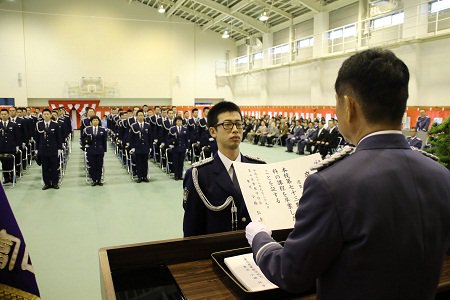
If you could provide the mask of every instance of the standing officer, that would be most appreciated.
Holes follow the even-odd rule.
[[[84,133],[85,139],[85,144],[88,164],[89,166],[89,174],[92,180],[92,186],[98,185],[102,186],[103,184],[101,180],[103,170],[104,154],[107,150],[107,133],[105,128],[99,126],[100,121],[99,117],[94,115],[90,120],[91,126],[85,128]]]
[[[234,171],[233,162],[265,163],[261,160],[242,155],[239,148],[241,142],[244,124],[240,109],[237,105],[231,102],[224,101],[213,106],[208,115],[209,134],[217,140],[218,150],[214,156],[194,164],[186,173],[183,184],[184,190],[183,206],[185,210],[183,224],[184,236],[190,236],[243,229],[251,221]]]
[[[58,174],[59,160],[58,156],[62,154],[62,136],[60,128],[57,122],[51,120],[52,116],[49,109],[43,109],[42,114],[43,119],[36,124],[37,150],[37,154],[42,164],[42,173],[44,184],[42,190],[46,190],[50,188],[59,189],[58,180]]]
[[[90,122],[90,118],[95,115],[95,110],[92,108],[86,108],[86,116],[81,120],[80,129],[80,139],[81,149],[84,150],[84,140],[85,142],[84,130],[85,128],[91,125]]]
[[[0,154],[10,154],[14,155],[19,147],[21,139],[20,134],[19,128],[16,123],[9,121],[9,111],[3,107],[0,112],[0,116],[1,120],[0,125]],[[4,183],[8,183],[13,181],[12,171],[14,167],[13,164],[13,159],[0,156],[0,160],[2,163],[2,169],[11,171],[9,172],[3,172]]]
[[[148,175],[148,161],[152,138],[150,124],[145,122],[144,121],[144,114],[143,110],[138,110],[136,116],[137,122],[132,124],[129,132],[129,136],[128,140],[131,147],[130,154],[135,154],[136,173],[138,178],[137,179],[137,183],[143,182],[149,182]]]
[[[420,115],[416,123],[416,130],[419,131],[423,131],[427,132],[430,124],[430,117],[427,116],[425,110],[420,110]]]
[[[182,179],[182,174],[186,152],[188,145],[188,132],[186,128],[182,126],[182,117],[178,116],[175,119],[175,123],[176,125],[170,128],[170,132],[168,140],[169,146],[171,149],[171,155],[173,166],[175,180],[179,180]]]
[[[270,237],[270,231],[261,223],[253,222],[247,226],[246,235],[252,247],[256,263],[269,280],[283,289],[293,292],[304,291],[317,285],[318,299],[363,299],[367,300],[392,299],[433,299],[439,280],[444,257],[450,241],[450,172],[440,164],[410,148],[401,132],[402,118],[407,104],[409,73],[407,66],[389,50],[370,49],[356,54],[345,60],[340,69],[335,83],[336,97],[336,110],[341,132],[346,140],[357,147],[353,153],[350,147],[335,155],[323,165],[316,167],[319,171],[307,177],[297,211],[295,225],[282,247]],[[427,176],[416,176],[417,169]]]

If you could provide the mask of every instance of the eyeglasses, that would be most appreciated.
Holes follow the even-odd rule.
[[[217,123],[215,127],[222,125],[222,127],[226,130],[231,130],[235,125],[237,129],[242,129],[245,122],[239,121],[234,122],[226,121],[224,122],[218,124]]]

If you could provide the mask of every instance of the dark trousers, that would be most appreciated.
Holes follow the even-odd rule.
[[[139,179],[147,178],[148,168],[148,157],[149,153],[135,153],[135,154],[136,174]]]
[[[103,163],[104,159],[104,153],[100,154],[87,154],[87,158],[89,167],[89,174],[91,178],[94,182],[100,182],[102,174]]]
[[[39,154],[42,165],[42,172],[43,180],[45,185],[50,186],[57,185],[58,183],[58,175],[59,159],[57,155],[58,154],[52,155],[43,155]]]
[[[0,156],[0,160],[2,164],[2,170],[7,170],[10,172],[3,172],[3,176],[5,181],[12,181],[13,167],[14,169],[13,162],[13,158],[11,157],[4,157]],[[0,154],[15,154],[11,152],[12,153],[5,152]]]
[[[183,168],[184,164],[185,152],[179,152],[171,151],[172,153],[172,158],[173,168],[175,179],[181,179],[182,177]]]

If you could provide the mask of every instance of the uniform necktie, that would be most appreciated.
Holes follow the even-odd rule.
[[[239,191],[240,189],[239,183],[238,181],[234,167],[233,163],[230,168],[232,171],[232,181],[235,188]]]
[[[179,126],[178,127],[178,133],[180,133],[180,129],[181,130]]]
[[[47,123],[45,123],[45,129],[48,130],[49,124]]]
[[[94,127],[94,136],[98,135],[97,134],[97,129],[98,128]]]

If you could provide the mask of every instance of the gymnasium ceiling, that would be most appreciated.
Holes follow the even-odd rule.
[[[222,35],[226,29],[231,38],[237,41],[253,37],[258,37],[265,33],[275,32],[310,19],[316,14],[320,12],[328,12],[348,5],[359,0],[128,0],[129,3],[136,2],[151,9],[158,10],[163,6],[165,10],[164,14],[168,19],[172,16],[176,16],[189,21],[197,25],[203,30],[211,30]],[[264,11],[269,18],[265,21],[258,20]]]

